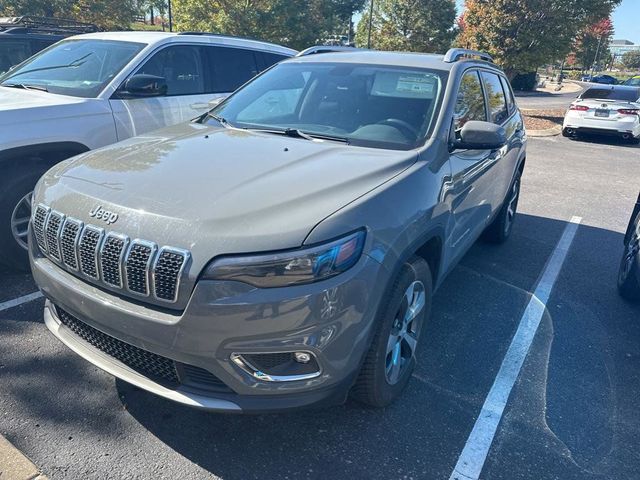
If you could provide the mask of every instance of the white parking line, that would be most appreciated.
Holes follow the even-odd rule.
[[[489,392],[452,474],[449,480],[478,480],[491,446],[509,396],[526,357],[546,308],[546,304],[566,257],[582,218],[573,216],[566,227],[545,268],[537,284],[533,294],[522,316],[520,323],[502,363],[499,371]]]
[[[7,302],[0,303],[0,311],[3,311],[40,298],[43,296],[41,292],[37,291],[11,300],[5,301]]]

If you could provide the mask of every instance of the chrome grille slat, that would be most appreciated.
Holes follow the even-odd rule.
[[[103,229],[89,225],[86,225],[83,230],[78,245],[78,254],[80,267],[80,271],[87,276],[97,280],[99,279],[98,260],[98,253],[101,241],[104,233]]]
[[[103,282],[118,288],[123,288],[122,273],[122,264],[128,241],[128,237],[111,232],[108,232],[105,236],[100,253],[100,264]]]
[[[157,248],[156,244],[138,239],[132,241],[125,258],[125,272],[127,289],[131,292],[138,295],[149,296],[150,292],[149,285],[149,279],[150,267]]]
[[[75,271],[78,271],[78,265],[77,246],[81,232],[84,224],[80,221],[72,218],[67,218],[64,223],[60,236],[59,242],[62,260],[67,267]]]
[[[54,210],[40,203],[34,210],[31,226],[35,241],[41,253],[68,270],[81,274],[87,279],[111,289],[121,289],[131,294],[147,297],[156,301],[171,303],[177,302],[180,295],[181,281],[190,262],[190,251],[168,246],[159,247],[155,243],[140,239],[131,240],[125,235],[88,224]]]
[[[38,205],[35,210],[32,224],[37,244],[44,253],[48,253],[47,244],[46,245],[45,227],[48,217],[50,210],[49,208],[43,205]]]
[[[175,302],[177,299],[177,295],[179,288],[180,278],[189,256],[188,251],[163,246],[158,255],[152,271],[153,276],[154,292],[154,297],[162,301]]]
[[[49,256],[57,261],[61,260],[59,241],[59,236],[64,220],[64,215],[56,211],[51,210],[49,214],[44,231]]]

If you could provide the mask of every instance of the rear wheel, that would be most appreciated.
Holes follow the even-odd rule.
[[[352,393],[355,398],[361,402],[374,407],[383,407],[393,402],[403,391],[410,379],[416,362],[416,352],[419,347],[424,324],[430,313],[432,298],[432,280],[429,266],[423,258],[413,257],[405,263],[394,281],[387,299],[383,303],[376,319],[376,332]]]
[[[15,270],[28,271],[27,236],[29,221],[31,214],[31,199],[34,186],[47,167],[42,166],[33,166],[32,171],[17,173],[9,172],[8,179],[2,183],[0,193],[0,263],[5,265]]]
[[[496,217],[483,233],[483,240],[493,243],[502,243],[508,239],[511,233],[516,216],[520,193],[521,173],[518,173],[511,186],[508,196]]]
[[[626,299],[632,301],[640,301],[640,243],[638,239],[632,240],[626,247],[620,265],[618,277],[618,289],[621,296]]]

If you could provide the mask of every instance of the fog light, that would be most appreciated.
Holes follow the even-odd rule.
[[[311,360],[311,356],[309,353],[305,352],[295,352],[294,355],[295,361],[299,363],[306,364],[310,362]]]

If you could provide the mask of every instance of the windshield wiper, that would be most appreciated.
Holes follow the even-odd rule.
[[[249,130],[284,135],[295,138],[300,138],[312,141],[317,140],[324,140],[335,141],[347,144],[349,144],[349,140],[344,137],[323,134],[309,133],[293,128],[278,129],[270,128],[255,127],[253,128],[246,128],[244,129]]]
[[[9,79],[22,75],[35,72],[65,68],[73,68],[78,67],[82,65],[86,62],[86,58],[93,54],[93,52],[90,52],[85,55],[67,64],[63,65],[58,65],[36,68],[28,70],[15,72],[14,75],[9,76]]]
[[[220,123],[223,127],[227,128],[231,128],[231,126],[227,120],[223,117],[212,113],[211,112],[207,112],[201,117],[201,121],[202,121],[207,118],[211,118]]]
[[[285,135],[296,138],[302,138],[304,139],[313,141],[314,139],[313,137],[305,133],[298,129],[292,128],[286,128],[283,132]]]
[[[48,92],[48,89],[46,87],[37,85],[33,85],[18,83],[11,83],[7,84],[2,84],[2,86],[12,88],[19,88],[27,90],[36,90],[41,91]]]

